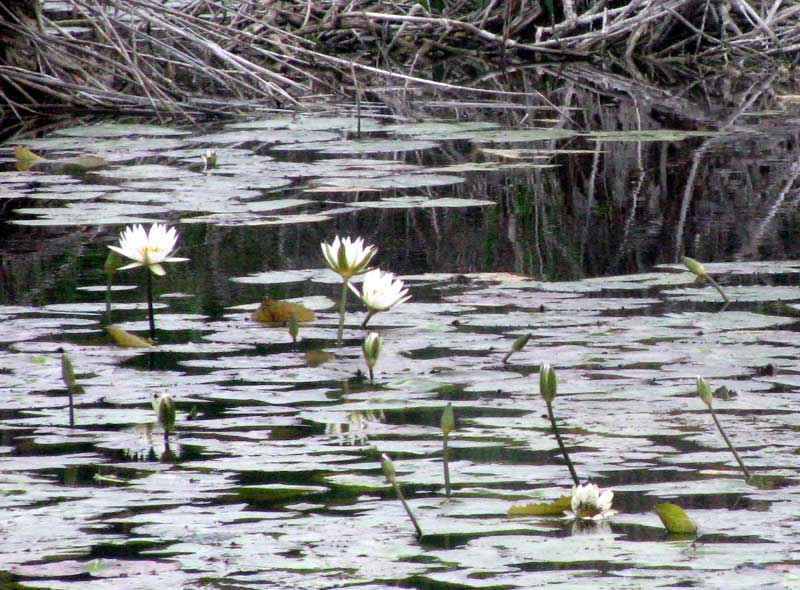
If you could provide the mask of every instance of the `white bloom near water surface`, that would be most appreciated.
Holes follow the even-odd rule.
[[[321,248],[326,262],[330,268],[347,280],[366,271],[368,265],[377,252],[377,248],[373,245],[365,247],[363,239],[359,238],[352,240],[348,237],[341,239],[337,235],[332,244],[321,242]]]
[[[391,272],[384,272],[379,269],[374,269],[365,274],[360,293],[357,287],[350,285],[351,290],[360,298],[368,308],[370,316],[381,311],[385,311],[410,299],[408,289],[404,289],[403,280],[397,279]]]
[[[179,262],[188,260],[188,258],[170,257],[175,249],[178,237],[176,230],[165,225],[156,223],[150,227],[149,233],[139,224],[126,228],[120,235],[119,246],[109,246],[110,249],[127,258],[134,261],[117,269],[124,270],[144,266],[156,275],[161,276],[167,274],[161,263],[168,262]]]
[[[596,484],[587,483],[582,485],[573,486],[571,501],[571,507],[574,518],[593,520],[599,520],[617,513],[612,509],[613,491],[607,490],[601,494]]]

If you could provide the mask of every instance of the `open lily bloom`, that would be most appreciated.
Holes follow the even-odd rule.
[[[321,248],[327,264],[333,270],[339,274],[346,280],[364,272],[377,251],[376,247],[372,245],[365,247],[363,239],[359,238],[353,241],[348,237],[341,239],[337,235],[332,244],[321,242]]]
[[[591,520],[599,520],[617,513],[611,508],[613,499],[613,491],[607,490],[601,494],[597,485],[589,483],[584,485],[573,486],[571,501],[572,515],[574,518]]]
[[[175,229],[162,224],[155,223],[150,228],[149,233],[139,224],[126,228],[120,236],[119,246],[109,246],[109,248],[134,262],[121,267],[117,270],[124,270],[141,266],[145,266],[156,275],[162,276],[166,273],[161,263],[166,262],[181,262],[189,259],[169,256],[174,252],[178,236]]]
[[[375,269],[365,273],[361,291],[351,284],[350,287],[362,300],[369,310],[370,315],[381,311],[385,311],[410,299],[408,289],[404,289],[402,279],[396,279],[391,272],[384,272],[379,269]]]

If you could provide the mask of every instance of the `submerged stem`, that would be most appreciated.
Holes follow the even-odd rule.
[[[718,429],[724,440],[733,454],[746,478],[746,479],[750,479],[751,476],[748,470],[744,464],[740,456],[725,432],[712,407],[708,407],[714,421]]]
[[[574,485],[578,486],[580,483],[574,467],[570,459],[565,446],[560,435],[555,419],[552,407],[552,403],[548,402],[547,407],[552,429],[555,435],[560,448],[573,480]]]
[[[149,321],[150,340],[155,340],[155,329],[153,305],[152,274],[149,268],[145,267],[147,276],[146,283],[147,298]]]
[[[342,288],[340,297],[339,310],[339,322],[337,334],[337,347],[342,345],[344,321],[346,303],[349,279],[343,278]]]

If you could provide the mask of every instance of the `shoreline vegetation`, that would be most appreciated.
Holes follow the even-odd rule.
[[[55,2],[32,0],[5,0],[0,8],[0,118],[22,120],[44,114],[110,112],[196,119],[219,116],[261,108],[303,110],[320,103],[345,100],[398,107],[421,93],[436,93],[473,104],[524,97],[545,108],[558,108],[523,75],[523,82],[508,84],[521,73],[593,70],[616,85],[658,88],[688,84],[693,80],[722,80],[750,73],[790,79],[800,58],[800,6],[796,2],[744,0],[713,2],[701,0],[566,0],[562,2],[523,0],[294,0],[274,1],[175,0],[62,0]]]

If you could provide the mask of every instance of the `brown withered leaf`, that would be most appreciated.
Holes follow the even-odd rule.
[[[288,323],[293,314],[298,322],[306,322],[315,320],[316,316],[315,312],[301,304],[264,297],[259,308],[252,315],[252,319],[257,321],[271,323]]]

